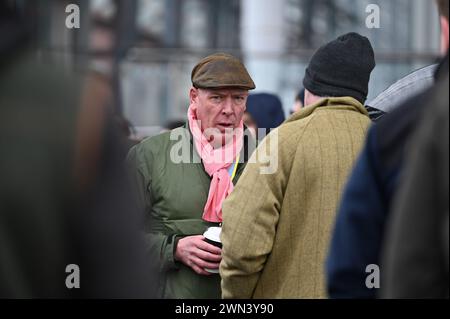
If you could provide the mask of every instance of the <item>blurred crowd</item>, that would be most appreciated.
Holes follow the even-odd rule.
[[[435,0],[429,4],[438,11],[441,30],[441,59],[400,79],[371,101],[367,101],[370,77],[376,66],[376,54],[368,38],[352,31],[316,48],[298,88],[287,119],[280,98],[275,93],[251,93],[257,86],[240,58],[224,53],[212,54],[199,61],[192,71],[186,119],[170,121],[158,135],[143,138],[117,108],[117,77],[109,45],[87,67],[69,72],[61,65],[36,58],[27,14],[19,10],[15,1],[0,1],[0,199],[0,298],[174,298],[187,299],[232,298],[236,299],[295,298],[449,298],[449,95],[448,83],[449,17],[448,0]],[[67,287],[67,265],[79,266],[81,277],[80,288]],[[219,228],[220,236],[212,241],[204,235],[209,228]],[[188,161],[173,160],[180,151],[188,153]]]

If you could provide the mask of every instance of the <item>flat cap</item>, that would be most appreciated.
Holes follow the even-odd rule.
[[[235,57],[231,55],[223,53],[218,53],[206,57],[199,62],[194,68],[191,75],[192,83],[194,87],[207,89],[210,88],[233,87],[237,87],[249,90],[255,89],[255,85],[247,70],[241,61]]]

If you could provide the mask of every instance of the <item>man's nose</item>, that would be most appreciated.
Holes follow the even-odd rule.
[[[231,97],[227,97],[224,101],[223,107],[222,109],[222,113],[224,114],[229,115],[233,113],[233,102]]]

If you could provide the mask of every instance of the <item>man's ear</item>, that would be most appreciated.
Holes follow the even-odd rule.
[[[448,21],[446,17],[441,16],[441,51],[442,55],[446,55],[448,51],[449,47],[449,30]]]
[[[244,112],[248,111],[247,110],[247,108],[248,98],[249,96],[247,94],[246,99],[244,106]]]
[[[441,50],[444,56],[447,53],[449,49],[449,20],[446,18],[442,16],[441,16],[440,20],[441,24]]]
[[[194,87],[193,86],[190,90],[189,97],[190,95],[190,104],[194,106],[196,105],[198,101],[198,97],[199,91]]]
[[[308,106],[310,104],[311,100],[311,94],[306,88],[305,90],[305,94],[304,98],[305,106]]]

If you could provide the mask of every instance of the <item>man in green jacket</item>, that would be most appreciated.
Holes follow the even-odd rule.
[[[235,190],[223,205],[224,215],[222,236],[223,256],[221,269],[223,298],[325,298],[324,261],[337,205],[343,185],[364,140],[370,121],[363,104],[367,96],[369,77],[375,65],[373,49],[368,39],[352,32],[340,37],[319,49],[313,57],[307,70],[304,80],[306,106],[265,139],[250,160]],[[258,159],[268,151],[274,158],[276,171],[265,173],[260,169],[265,165]]]
[[[145,235],[147,240],[149,257],[154,261],[159,278],[158,298],[221,298],[219,269],[221,258],[221,249],[206,242],[202,234],[210,227],[219,226],[222,220],[222,202],[231,192],[240,175],[251,152],[252,140],[244,137],[244,128],[242,119],[246,106],[248,91],[256,88],[243,64],[235,57],[225,54],[215,54],[202,59],[192,71],[192,87],[190,91],[190,105],[188,113],[188,120],[185,126],[145,140],[130,150],[128,159],[139,199],[140,209],[145,212]]]

